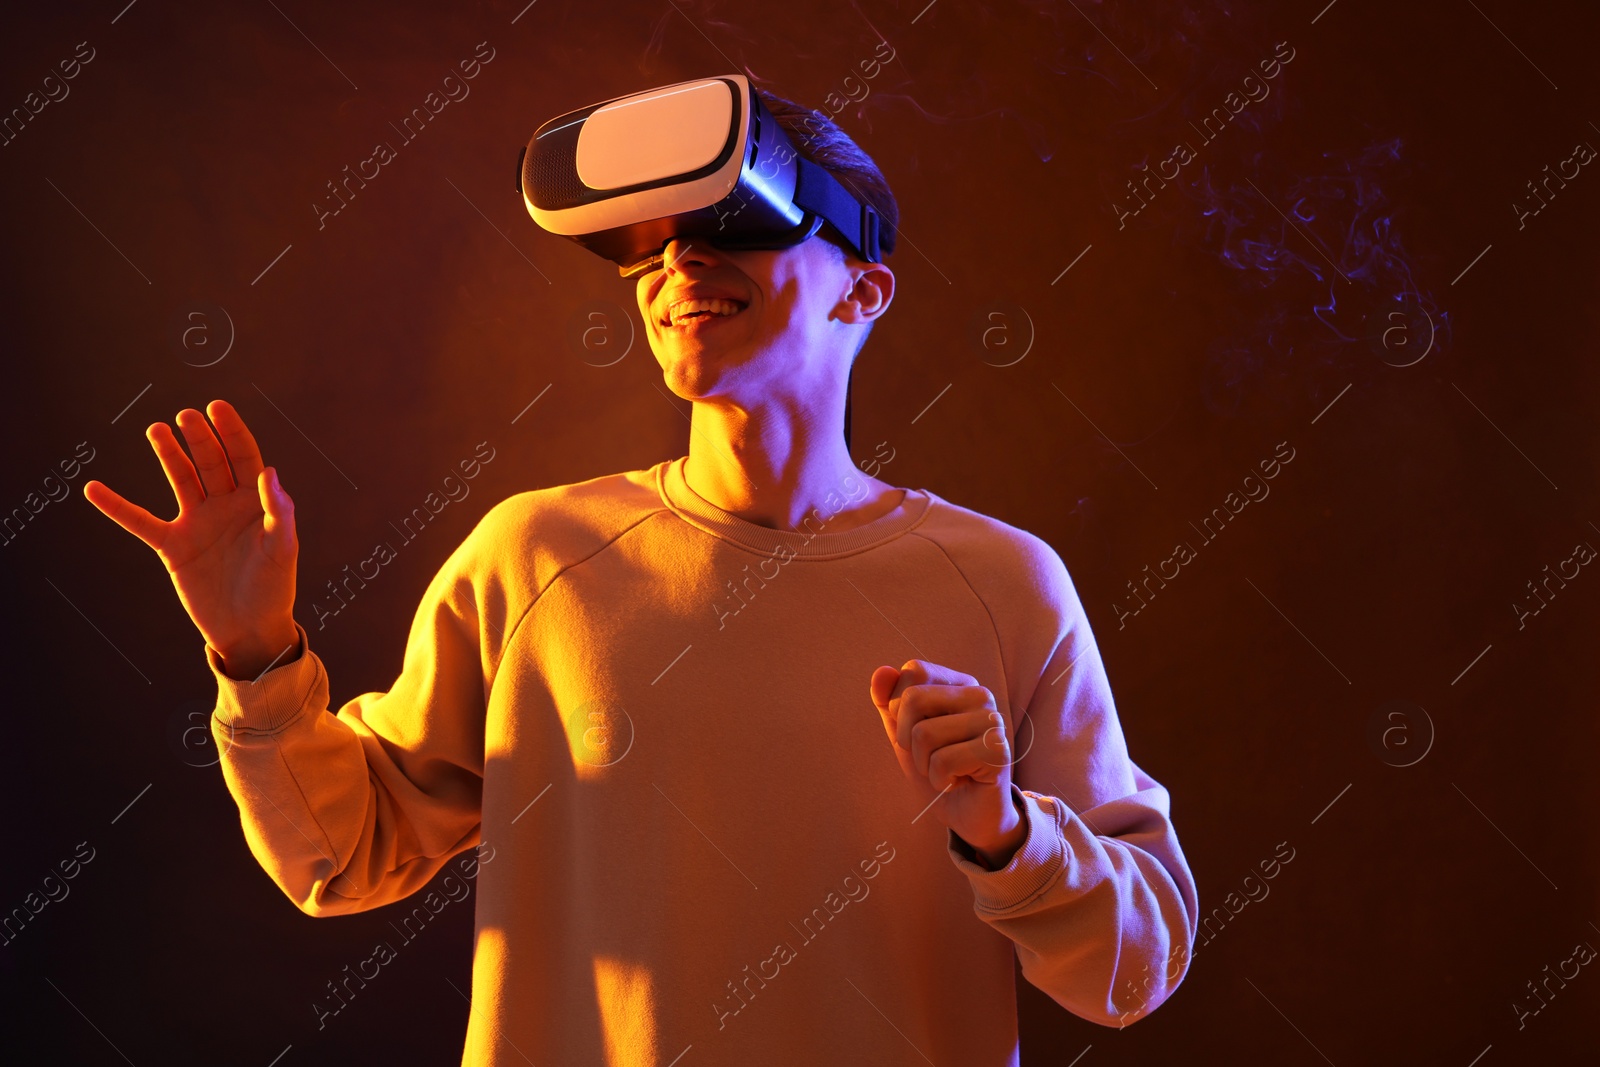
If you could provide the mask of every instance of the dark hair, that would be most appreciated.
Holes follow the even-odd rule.
[[[798,153],[829,172],[850,192],[873,207],[880,217],[880,250],[886,255],[894,251],[898,217],[897,202],[884,176],[874,161],[835,123],[820,110],[808,110],[792,101],[758,88],[757,93],[783,129]],[[830,226],[824,231],[843,249],[842,237]]]
[[[851,193],[872,207],[880,218],[880,252],[886,256],[894,251],[899,218],[897,202],[883,174],[874,161],[835,123],[819,110],[809,109],[758,87],[757,94],[785,132],[797,152],[830,173]],[[851,417],[850,386],[853,379],[853,354],[851,379],[847,379],[844,431],[847,450],[850,444]],[[842,236],[829,224],[818,232],[844,254],[848,247]],[[861,338],[863,347],[872,329],[870,324]]]

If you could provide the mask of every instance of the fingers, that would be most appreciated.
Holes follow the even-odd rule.
[[[930,786],[941,791],[961,777],[968,777],[976,781],[987,783],[998,782],[1002,765],[996,767],[993,749],[986,745],[983,737],[978,737],[938,749],[930,756],[927,774]]]
[[[896,699],[909,688],[917,685],[978,686],[977,678],[928,661],[915,659],[906,661],[899,669],[885,665],[876,669],[872,677],[871,691],[874,702],[886,714],[892,713],[896,707]]]
[[[976,739],[987,747],[986,754],[988,762],[995,768],[1004,763],[1008,746],[1002,720],[996,725],[998,712],[978,709],[959,713],[926,718],[917,723],[911,733],[911,744],[908,749],[918,772],[929,775],[932,755],[945,747]]]
[[[137,505],[127,500],[97,480],[91,480],[84,485],[83,492],[88,501],[109,518],[153,549],[159,550],[164,542],[168,524]]]
[[[185,408],[179,412],[175,420],[182,431],[207,496],[228,492],[234,488],[233,478],[221,446],[202,414],[193,408]]]
[[[889,714],[896,724],[896,742],[909,753],[913,747],[913,732],[921,721],[973,710],[994,710],[993,697],[985,687],[973,685],[940,685],[926,684],[909,686],[891,700]]]
[[[152,424],[145,433],[155,451],[177,499],[180,513],[198,505],[204,501],[205,494],[194,468],[169,427],[164,422]]]
[[[263,461],[256,441],[235,409],[227,401],[219,399],[211,402],[207,408],[207,413],[220,435],[227,457],[232,463],[234,477],[238,486],[254,485],[263,468]]]
[[[978,680],[972,676],[926,660],[915,659],[906,661],[900,669],[903,677],[907,679],[906,684],[978,685]]]

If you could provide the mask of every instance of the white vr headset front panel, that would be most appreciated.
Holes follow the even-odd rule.
[[[574,161],[579,178],[589,188],[601,191],[670,178],[708,166],[725,147],[737,107],[739,126],[729,158],[713,172],[694,179],[616,195],[568,208],[549,210],[538,207],[523,189],[525,206],[539,226],[561,236],[580,236],[711,208],[736,191],[742,177],[751,196],[768,213],[778,206],[789,226],[800,226],[805,211],[792,205],[799,175],[795,152],[771,152],[746,171],[745,164],[750,151],[753,98],[745,75],[681,82],[605,104],[581,121]],[[734,204],[727,213],[737,212],[742,205]]]
[[[568,112],[542,125],[519,157],[518,188],[526,209],[541,228],[572,240],[619,265],[625,278],[659,255],[670,239],[701,237],[722,248],[770,249],[791,247],[811,237],[824,222],[831,223],[843,241],[868,262],[881,262],[880,223],[874,206],[821,165],[798,153],[783,123],[771,114],[744,75],[733,74],[676,83]]]
[[[678,177],[711,165],[723,149],[739,103],[725,81],[709,80],[681,87],[638,94],[604,106],[593,112],[581,126],[575,152],[575,165],[580,180],[591,189],[611,190]]]

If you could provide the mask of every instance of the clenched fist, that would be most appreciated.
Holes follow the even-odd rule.
[[[1026,838],[1027,824],[1011,795],[1012,744],[992,693],[967,674],[921,660],[909,660],[898,669],[886,665],[875,669],[870,682],[871,696],[901,766],[940,820],[975,851],[981,865],[993,870],[1005,867]]]

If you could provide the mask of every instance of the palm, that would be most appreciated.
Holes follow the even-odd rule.
[[[198,411],[186,408],[177,419],[194,458],[192,464],[165,423],[152,424],[147,433],[177,498],[179,514],[165,522],[95,481],[85,484],[85,495],[98,509],[154,549],[163,562],[184,607],[210,647],[220,650],[242,647],[264,633],[281,633],[292,616],[297,548],[293,526],[292,505],[276,484],[273,470],[263,486],[261,458],[253,437],[230,405],[217,400],[208,408],[222,438],[220,443]],[[262,504],[276,492],[283,500],[269,511]]]
[[[287,568],[268,553],[263,510],[253,484],[218,493],[184,511],[167,527],[165,540],[157,549],[184,606],[212,648],[229,648],[254,628],[254,620],[262,615],[291,614],[294,583],[294,559],[289,559]]]

